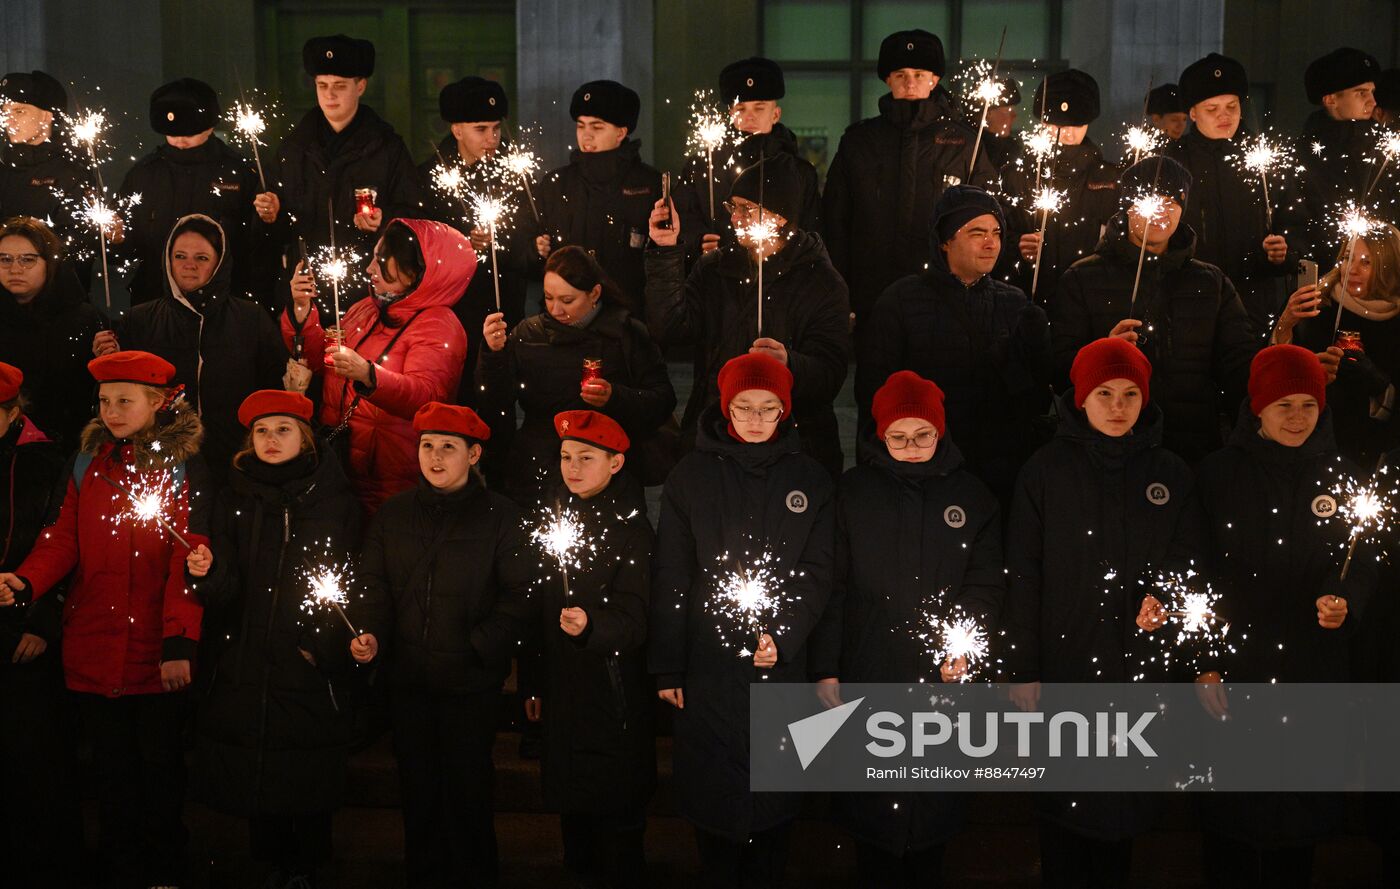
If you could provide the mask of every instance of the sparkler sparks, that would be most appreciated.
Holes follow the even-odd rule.
[[[267,123],[264,113],[258,110],[251,104],[244,102],[237,102],[231,110],[230,119],[235,130],[251,145],[260,182],[260,186],[263,191],[267,190],[265,178],[260,159],[259,146],[260,142],[259,137],[266,129]]]
[[[731,627],[718,626],[722,634],[729,628],[739,627],[748,639],[756,640],[764,633],[763,625],[775,618],[783,601],[780,589],[780,578],[771,553],[765,552],[754,558],[735,561],[725,554],[719,558],[720,565],[733,565],[732,569],[721,574],[718,579],[716,594],[711,598],[710,606],[713,613]],[[739,647],[738,657],[752,657],[754,652],[745,644]]]
[[[1066,197],[1066,192],[1046,186],[1041,188],[1035,193],[1032,203],[1033,209],[1044,214],[1056,213],[1060,210]]]
[[[1055,149],[1057,140],[1054,128],[1044,124],[1040,124],[1022,133],[1022,140],[1027,150],[1038,162],[1049,158]]]
[[[915,636],[922,642],[937,666],[965,657],[967,667],[959,681],[964,682],[971,681],[974,666],[985,661],[989,653],[989,642],[986,632],[975,619],[965,616],[941,617],[931,612],[925,612],[916,626]]]
[[[709,218],[715,220],[714,177],[714,155],[738,139],[738,132],[732,127],[730,115],[719,107],[708,89],[696,92],[690,111],[690,129],[688,135],[688,147],[694,153],[705,157],[707,174]]]
[[[581,568],[584,550],[591,548],[594,542],[590,540],[580,516],[570,509],[556,506],[549,512],[543,522],[530,531],[531,538],[542,551],[554,559],[561,573],[566,601],[572,598],[568,572],[570,567]]]
[[[126,498],[128,507],[123,516],[134,523],[161,527],[188,550],[194,549],[186,538],[178,532],[165,516],[177,492],[173,480],[168,473],[145,473],[136,476],[129,487],[102,473],[97,473],[100,479],[114,488]]]
[[[1153,127],[1137,126],[1129,126],[1123,136],[1123,140],[1128,149],[1132,152],[1134,164],[1144,156],[1150,154],[1163,144],[1163,135],[1161,131]]]
[[[304,562],[305,569],[304,575],[308,585],[308,593],[302,604],[302,609],[309,614],[314,613],[319,609],[333,608],[339,615],[355,637],[359,636],[360,632],[349,620],[344,608],[348,601],[348,588],[353,583],[349,564],[334,564],[327,566],[315,566],[308,562]]]
[[[108,126],[108,122],[103,111],[83,111],[76,116],[68,118],[70,131],[74,140],[82,145],[85,150],[93,151]]]

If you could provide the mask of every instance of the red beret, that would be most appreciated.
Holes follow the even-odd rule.
[[[442,434],[455,435],[478,441],[489,440],[491,432],[489,426],[470,408],[437,402],[429,402],[419,409],[414,416],[413,427],[416,434]]]
[[[871,412],[876,424],[877,438],[883,439],[889,425],[898,420],[911,417],[927,420],[935,427],[940,438],[945,435],[946,427],[943,391],[934,383],[908,370],[900,370],[891,375],[875,394],[872,401]]]
[[[1248,385],[1251,410],[1257,416],[1269,405],[1289,395],[1303,393],[1315,396],[1320,408],[1325,408],[1326,372],[1316,354],[1303,347],[1289,344],[1269,346],[1257,353],[1252,361]]]
[[[590,410],[574,410],[555,414],[554,425],[557,433],[562,440],[576,440],[615,453],[625,453],[630,445],[630,440],[621,426],[613,419],[601,413]]]
[[[251,427],[256,420],[269,416],[288,416],[298,418],[310,424],[314,409],[311,400],[299,393],[280,390],[265,389],[256,391],[245,398],[238,411],[239,423],[246,427]]]
[[[1152,371],[1151,364],[1137,346],[1119,337],[1105,337],[1087,344],[1078,351],[1071,367],[1070,375],[1074,388],[1074,402],[1076,407],[1082,409],[1085,402],[1094,389],[1108,381],[1116,379],[1126,379],[1136,384],[1142,393],[1144,405],[1149,400],[1149,382]]]
[[[0,402],[7,402],[15,399],[18,395],[24,378],[23,373],[20,369],[9,364],[0,362]]]
[[[92,359],[86,367],[98,383],[126,382],[158,387],[171,386],[175,375],[175,367],[163,358],[145,351],[120,351]]]
[[[779,361],[764,354],[750,353],[730,359],[722,368],[718,375],[721,411],[727,415],[730,403],[741,392],[748,390],[762,390],[771,392],[781,400],[784,417],[791,416],[791,393],[794,380],[789,369]]]

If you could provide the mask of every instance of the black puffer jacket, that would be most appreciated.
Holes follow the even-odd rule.
[[[167,294],[163,298],[137,306],[114,327],[122,349],[151,351],[176,366],[176,382],[185,386],[185,396],[200,415],[206,434],[201,450],[214,481],[220,484],[228,476],[230,459],[243,443],[246,431],[237,418],[238,408],[249,394],[260,389],[280,389],[288,355],[274,320],[259,305],[229,293],[231,260],[223,258],[210,281],[197,291],[183,295],[168,269],[169,245],[166,249]]]
[[[1341,232],[1337,224],[1338,208],[1353,203],[1365,207],[1367,213],[1393,223],[1397,221],[1396,203],[1400,198],[1400,171],[1393,161],[1377,183],[1376,177],[1382,157],[1379,147],[1385,128],[1371,120],[1334,120],[1321,108],[1308,115],[1296,147],[1296,155],[1302,168],[1301,185],[1304,201],[1304,217],[1310,224],[1307,255],[1325,270],[1335,262],[1343,245]],[[1367,191],[1376,182],[1367,199]]]
[[[1142,660],[1153,648],[1134,624],[1146,590],[1139,582],[1148,570],[1184,570],[1205,551],[1202,525],[1192,472],[1180,458],[1163,447],[1163,416],[1153,400],[1146,405],[1132,433],[1116,439],[1094,430],[1067,392],[1059,401],[1060,424],[1055,440],[1041,448],[1027,463],[1018,482],[1007,531],[1006,669],[1013,680],[1053,682],[1125,682],[1143,678],[1167,679]]]
[[[712,175],[703,154],[692,155],[685,163],[678,186],[673,189],[676,212],[687,223],[681,232],[692,251],[704,233],[722,233],[730,230],[729,215],[721,205],[730,195],[739,174],[762,159],[785,153],[793,157],[802,183],[801,213],[791,223],[804,231],[817,232],[821,230],[821,198],[817,171],[800,153],[796,135],[785,125],[777,123],[769,133],[748,135],[730,150],[713,158]],[[714,215],[710,214],[710,185],[713,181]]]
[[[671,415],[677,401],[660,350],[652,343],[644,325],[621,308],[605,304],[585,329],[562,324],[546,313],[535,315],[516,327],[502,352],[483,351],[478,368],[479,400],[493,429],[513,421],[516,402],[523,408],[523,419],[510,451],[501,461],[506,489],[521,504],[533,502],[544,478],[557,478],[560,443],[553,424],[555,414],[568,410],[597,410],[619,422],[634,443],[651,437]],[[613,387],[612,396],[602,408],[595,408],[579,398],[584,358],[601,358],[603,376]]]
[[[1241,130],[1234,139],[1209,139],[1193,126],[1184,137],[1169,144],[1161,153],[1181,163],[1192,174],[1192,185],[1182,220],[1197,235],[1196,259],[1218,266],[1233,283],[1257,331],[1267,330],[1282,309],[1288,295],[1286,275],[1295,268],[1306,243],[1296,189],[1290,188],[1290,177],[1276,174],[1270,182],[1270,205],[1274,208],[1273,229],[1268,226],[1261,182],[1257,175],[1241,173],[1237,155],[1244,153],[1244,141],[1248,134]],[[1283,234],[1290,242],[1290,254],[1281,265],[1269,262],[1261,244],[1265,237],[1272,233]]]
[[[1022,291],[987,274],[969,288],[948,269],[946,253],[933,244],[926,272],[898,280],[885,291],[871,316],[858,353],[855,390],[863,430],[871,431],[870,407],[874,394],[892,373],[905,368],[937,383],[944,390],[948,436],[958,442],[971,472],[991,488],[1003,505],[1007,505],[1019,468],[1039,443],[1039,419],[1048,409],[1051,368],[1049,326],[1044,309],[1031,304]]]
[[[622,291],[627,303],[624,307],[640,318],[643,313],[644,285],[643,252],[648,236],[648,219],[661,190],[661,173],[641,160],[639,141],[630,139],[612,151],[588,153],[573,149],[569,164],[546,175],[535,191],[541,227],[530,235],[550,234],[552,249],[577,244],[592,253]]]
[[[1136,303],[1130,304],[1140,249],[1127,238],[1125,213],[1116,214],[1095,254],[1075,265],[1063,275],[1051,314],[1054,349],[1059,378],[1065,383],[1077,350],[1096,339],[1106,336],[1119,321],[1130,318],[1143,321],[1138,344],[1153,366],[1151,397],[1165,415],[1164,446],[1189,462],[1196,462],[1220,445],[1223,407],[1237,405],[1247,385],[1250,360],[1263,344],[1230,281],[1218,267],[1194,259],[1195,234],[1184,224],[1175,231],[1164,254],[1147,253]]]
[[[530,612],[530,588],[537,576],[536,561],[529,552],[518,509],[507,498],[491,492],[475,473],[462,491],[442,495],[421,479],[417,488],[392,496],[375,514],[361,551],[362,600],[350,602],[365,630],[377,636],[391,685],[409,685],[454,694],[489,691],[502,685]]]
[[[552,556],[542,556],[537,622],[546,666],[543,699],[544,739],[541,776],[546,802],[557,811],[624,814],[641,810],[655,789],[655,740],[652,724],[654,684],[647,672],[645,653],[653,539],[641,486],[625,475],[618,475],[604,491],[585,501],[560,486],[554,501],[577,515],[594,549],[581,567],[570,569],[568,598]],[[570,637],[560,627],[560,610],[571,607],[583,608],[589,619],[582,636]]]
[[[1059,145],[1053,161],[1042,165],[1041,185],[1065,193],[1059,211],[1048,215],[1039,276],[1033,298],[1038,304],[1046,305],[1055,294],[1060,275],[1075,262],[1091,254],[1099,242],[1103,228],[1118,209],[1120,166],[1104,160],[1100,148],[1088,137],[1078,145]],[[1020,258],[1017,282],[1029,294],[1034,274],[1034,262],[1019,257],[1019,236],[1039,231],[1041,219],[1033,205],[1036,188],[1035,161],[1033,157],[1023,155],[1002,170],[1004,188],[1018,204],[1018,211],[1008,218],[1008,231],[1003,240],[1003,254],[1009,252]]]
[[[48,221],[70,252],[90,258],[98,250],[97,235],[90,227],[81,222],[78,216],[82,200],[95,186],[89,165],[73,156],[67,144],[68,135],[63,124],[56,124],[50,140],[38,145],[19,145],[0,138],[0,219],[20,215]]]
[[[238,815],[279,814],[331,811],[341,803],[350,719],[336,696],[336,683],[349,669],[349,630],[330,608],[303,612],[312,570],[347,565],[359,539],[360,513],[357,500],[331,448],[320,447],[316,456],[308,454],[274,467],[250,455],[233,473],[214,510],[210,547],[215,559],[211,573],[193,583],[205,607],[202,661],[212,672],[207,695],[199,710],[196,781],[215,808]]]
[[[664,488],[654,561],[648,663],[660,689],[683,687],[685,708],[675,711],[674,769],[680,813],[706,831],[737,839],[791,821],[800,809],[800,795],[749,792],[749,686],[756,682],[803,682],[807,680],[808,639],[825,606],[831,583],[834,503],[832,482],[821,466],[802,454],[792,426],[783,424],[768,443],[745,444],[728,435],[726,418],[712,407],[702,418],[696,450],[681,460]],[[782,578],[776,613],[763,617],[763,629],[775,639],[779,661],[774,668],[755,670],[751,652],[756,640],[752,628],[729,618],[716,619],[713,603],[723,575],[754,564],[767,553],[773,578]]]
[[[92,341],[103,323],[99,312],[89,301],[77,277],[65,261],[55,268],[45,288],[26,305],[21,305],[0,285],[0,360],[22,369],[25,377],[23,389],[30,403],[28,413],[46,434],[68,450],[76,449],[81,431],[93,415],[96,387],[86,365],[92,357]]]
[[[976,132],[963,121],[951,95],[939,86],[927,100],[895,101],[889,93],[879,99],[880,115],[852,125],[844,134],[827,175],[823,203],[823,229],[829,244],[832,262],[851,287],[850,304],[861,326],[882,292],[897,279],[923,270],[933,207],[947,186],[961,182],[990,188],[997,180],[997,171],[985,153],[979,153],[971,178],[968,173]]]
[[[66,464],[64,451],[46,437],[41,429],[21,418],[0,439],[0,489],[7,493],[0,500],[0,572],[14,572],[24,560],[43,531],[53,520],[61,503],[64,489],[59,483]],[[45,664],[47,669],[57,669],[64,595],[48,594],[33,602],[0,609],[0,670],[25,669],[26,665],[12,665],[12,657],[22,635],[28,633],[42,637],[48,645],[46,652],[29,665]]]
[[[183,150],[164,143],[137,161],[122,180],[122,195],[140,194],[140,202],[127,214],[125,236],[119,251],[137,263],[128,283],[134,304],[162,298],[168,293],[163,255],[169,234],[177,220],[196,213],[218,220],[228,240],[232,293],[271,305],[266,256],[253,254],[253,234],[261,244],[266,233],[260,222],[256,226],[251,202],[261,187],[253,164],[214,135],[202,145]]]
[[[781,341],[788,351],[788,366],[794,376],[793,416],[800,430],[803,450],[838,477],[842,467],[841,445],[833,404],[847,375],[849,348],[849,310],[846,284],[832,266],[820,236],[798,230],[782,251],[765,259],[763,336]],[[702,412],[718,402],[717,374],[727,361],[748,351],[759,336],[756,265],[747,250],[731,239],[699,260],[687,278],[683,249],[653,247],[646,252],[648,326],[658,345],[694,344],[694,386],[681,423],[686,436],[694,436]]]
[[[353,245],[361,256],[368,256],[385,226],[394,218],[422,216],[427,197],[409,151],[392,126],[367,105],[360,105],[353,121],[342,132],[334,134],[319,107],[307,112],[279,147],[275,171],[268,171],[268,183],[281,200],[281,212],[270,235],[286,247],[294,247],[297,236],[304,238],[309,249],[329,245],[333,211],[336,244],[342,247]],[[361,232],[353,223],[356,210],[355,189],[364,187],[376,189],[376,207],[384,212],[379,232]],[[295,251],[290,252],[288,269],[296,263]]]

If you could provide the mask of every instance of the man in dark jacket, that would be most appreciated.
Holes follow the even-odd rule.
[[[582,84],[571,98],[570,113],[576,123],[577,146],[571,153],[570,163],[546,176],[536,193],[541,227],[535,238],[538,255],[545,259],[552,249],[572,243],[589,250],[620,287],[631,313],[641,318],[645,277],[642,258],[651,208],[660,196],[660,173],[640,159],[640,142],[627,137],[635,130],[640,112],[640,99],[636,92],[616,81],[602,80]]]
[[[687,160],[678,188],[674,190],[678,214],[694,222],[686,236],[688,248],[698,244],[707,251],[717,246],[721,233],[728,229],[729,220],[721,204],[740,174],[759,159],[782,153],[795,157],[802,182],[801,212],[795,222],[803,231],[820,232],[821,211],[818,173],[800,153],[795,133],[781,122],[782,110],[778,102],[785,96],[785,81],[782,69],[777,63],[765,58],[753,57],[730,63],[719,74],[719,99],[730,107],[730,122],[743,136],[737,144],[708,162],[702,153]]]
[[[134,305],[168,294],[162,254],[172,226],[180,218],[197,212],[219,221],[229,240],[227,247],[232,270],[232,291],[271,307],[274,299],[269,291],[273,284],[264,273],[254,294],[254,273],[260,259],[252,253],[253,216],[252,201],[258,189],[258,177],[252,164],[212,133],[221,112],[215,90],[202,81],[185,78],[160,86],[150,98],[150,125],[164,142],[135,163],[122,182],[121,195],[140,194],[140,200],[126,215],[127,233],[121,252],[136,262],[128,284]],[[265,235],[260,225],[255,233]]]
[[[1212,53],[1187,67],[1180,76],[1180,94],[1194,124],[1187,134],[1160,152],[1184,165],[1192,176],[1192,188],[1182,219],[1197,236],[1196,258],[1222,268],[1238,292],[1257,330],[1267,330],[1282,309],[1287,296],[1286,273],[1297,266],[1298,252],[1289,259],[1289,240],[1276,232],[1296,217],[1296,210],[1284,205],[1289,194],[1280,175],[1271,183],[1273,204],[1277,208],[1271,221],[1257,176],[1242,169],[1239,157],[1246,149],[1240,127],[1242,102],[1248,95],[1248,80],[1243,66],[1234,59]],[[1300,222],[1297,232],[1298,248],[1305,246]]]
[[[77,211],[83,195],[95,187],[89,165],[72,156],[62,142],[65,126],[61,118],[68,111],[69,98],[61,83],[43,71],[8,73],[0,82],[0,105],[4,118],[5,138],[0,141],[0,219],[23,215],[50,222],[73,260],[73,268],[85,286],[90,280],[90,260],[97,248],[97,235],[78,220]],[[111,244],[119,240],[120,234],[113,234]]]
[[[833,264],[850,286],[858,336],[878,297],[894,280],[923,270],[932,208],[947,186],[968,182],[986,187],[995,182],[998,173],[984,154],[971,163],[976,132],[963,121],[955,100],[939,83],[945,71],[943,46],[937,36],[921,30],[891,33],[880,46],[878,73],[891,89],[879,102],[881,115],[853,124],[843,136],[826,178],[823,220]]]
[[[694,386],[681,423],[684,439],[693,441],[697,423],[704,409],[716,403],[718,370],[730,359],[750,352],[764,352],[788,366],[794,375],[793,417],[799,428],[803,449],[837,478],[842,470],[841,444],[833,404],[847,374],[849,347],[847,286],[832,266],[819,235],[799,229],[792,220],[801,213],[802,179],[795,158],[777,154],[739,177],[727,202],[738,238],[701,257],[687,278],[684,271],[684,250],[676,244],[686,220],[658,203],[650,219],[650,237],[655,245],[646,255],[648,327],[658,345],[694,344]],[[777,231],[761,248],[753,232],[760,219],[775,226]],[[760,292],[755,255],[762,249],[763,286]],[[670,228],[659,227],[669,218]]]
[[[441,89],[438,110],[451,129],[434,152],[419,165],[420,177],[430,187],[427,203],[433,217],[455,227],[470,238],[479,263],[463,297],[452,307],[467,334],[467,354],[456,403],[479,408],[478,391],[472,380],[480,351],[483,322],[496,308],[496,282],[490,263],[498,263],[500,306],[509,330],[523,319],[527,279],[532,265],[528,259],[533,251],[528,233],[520,231],[521,214],[517,206],[513,221],[498,228],[511,233],[508,243],[499,238],[495,252],[491,248],[491,232],[469,217],[459,198],[433,186],[436,170],[457,171],[467,181],[483,160],[496,156],[501,144],[503,122],[509,111],[508,98],[499,83],[471,75]]]
[[[1058,141],[1051,157],[1040,163],[1037,177],[1037,158],[1026,153],[1003,172],[1006,191],[1014,196],[1020,207],[1011,220],[1021,261],[1019,283],[1037,304],[1045,305],[1054,293],[1060,276],[1071,264],[1090,254],[1098,242],[1105,224],[1117,209],[1119,167],[1105,161],[1099,147],[1087,135],[1088,125],[1100,115],[1099,87],[1092,76],[1075,68],[1047,75],[1037,89],[1032,105],[1044,111],[1043,119]],[[1037,187],[1054,189],[1062,194],[1060,206],[1054,213],[1045,212],[1045,232],[1042,245],[1040,231],[1042,213],[1035,210]],[[1039,276],[1034,271],[1037,249],[1040,253]]]
[[[933,214],[927,272],[903,278],[889,287],[876,305],[857,356],[856,396],[863,428],[868,430],[872,397],[894,371],[910,370],[936,383],[945,393],[948,422],[970,471],[996,494],[1003,506],[1008,503],[1018,470],[1037,444],[1036,418],[1044,413],[1049,400],[1050,346],[1046,311],[1032,304],[1022,291],[990,275],[999,255],[1003,222],[1000,205],[990,194],[974,186],[955,186],[945,191]]]
[[[1310,257],[1325,268],[1334,263],[1343,239],[1336,222],[1339,208],[1352,202],[1378,213],[1383,220],[1397,222],[1395,201],[1400,193],[1400,176],[1392,163],[1377,181],[1382,129],[1372,118],[1375,109],[1374,86],[1382,68],[1373,56],[1358,49],[1342,47],[1315,60],[1305,69],[1304,82],[1309,101],[1320,107],[1307,117],[1296,153],[1305,170],[1302,181],[1306,215],[1311,224]]]
[[[1104,239],[1093,255],[1077,263],[1063,275],[1051,312],[1057,376],[1065,380],[1078,349],[1103,336],[1122,336],[1142,348],[1154,367],[1153,396],[1165,415],[1164,440],[1166,447],[1192,463],[1221,446],[1222,413],[1237,405],[1245,390],[1250,360],[1262,343],[1228,277],[1217,267],[1194,259],[1195,234],[1179,221],[1191,187],[1190,174],[1176,161],[1155,156],[1140,161],[1123,174],[1122,186],[1125,208],[1111,219]],[[1135,207],[1139,197],[1157,198],[1156,207]],[[1141,260],[1141,279],[1134,298],[1134,280]]]
[[[272,236],[286,248],[301,236],[309,249],[330,245],[332,224],[337,246],[354,247],[361,256],[368,256],[383,226],[395,218],[422,216],[425,195],[406,145],[389,123],[360,101],[375,66],[375,46],[369,41],[336,35],[309,39],[303,49],[303,67],[315,83],[318,107],[307,112],[280,146],[271,190],[257,196],[254,205],[261,220],[270,225],[276,223]],[[361,199],[367,189],[372,194],[372,207]]]

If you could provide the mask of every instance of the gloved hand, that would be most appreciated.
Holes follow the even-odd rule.
[[[1369,397],[1378,399],[1382,397],[1391,384],[1389,376],[1375,364],[1364,351],[1354,350],[1344,350],[1338,371],[1338,380],[1347,386],[1354,386],[1365,392]]]

